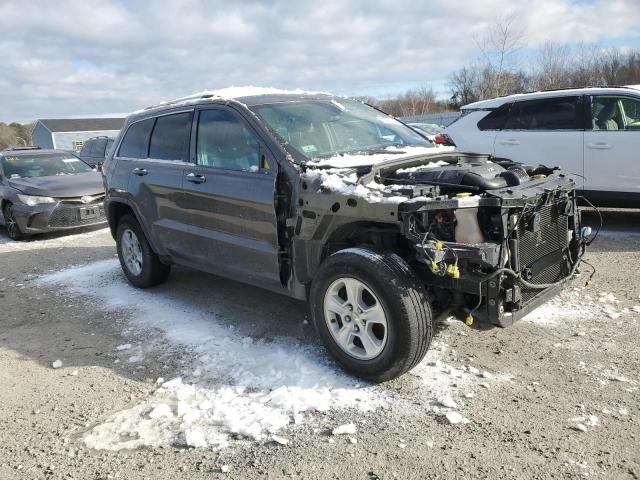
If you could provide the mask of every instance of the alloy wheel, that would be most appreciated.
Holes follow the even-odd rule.
[[[122,254],[124,262],[131,274],[137,277],[141,273],[143,265],[143,255],[141,246],[138,238],[135,232],[130,229],[126,229],[123,233],[121,238],[122,244]]]
[[[370,287],[363,282],[354,278],[344,277],[334,281],[325,292],[324,303],[324,315],[327,326],[335,342],[343,351],[351,356],[360,360],[370,360],[380,355],[384,349],[387,341],[388,326],[386,314],[380,300]]]

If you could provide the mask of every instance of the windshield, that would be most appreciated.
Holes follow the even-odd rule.
[[[429,142],[421,136],[395,119],[375,109],[358,102],[340,99],[332,100],[312,100],[260,105],[253,107],[253,111],[259,115],[284,142],[309,159],[328,157],[348,153],[380,153],[389,147],[418,146],[422,147],[429,146]]]
[[[1,160],[3,169],[7,178],[39,177],[50,176],[74,174],[92,171],[91,167],[70,154],[64,153],[53,153],[51,154],[17,155],[13,156],[9,155],[3,156]]]

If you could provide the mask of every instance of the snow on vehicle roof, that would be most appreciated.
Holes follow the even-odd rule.
[[[460,110],[469,110],[495,108],[509,102],[521,100],[530,100],[549,97],[559,97],[569,95],[582,94],[586,93],[593,94],[619,94],[629,90],[640,90],[640,84],[620,87],[589,87],[564,89],[541,91],[527,93],[508,95],[491,99],[483,100],[462,106]]]
[[[329,92],[311,91],[307,91],[300,89],[288,90],[271,87],[245,86],[231,86],[225,88],[214,90],[206,90],[183,97],[168,101],[163,101],[158,104],[133,112],[135,114],[162,107],[188,105],[208,100],[237,100],[245,98],[268,95],[289,96],[318,95],[335,96]]]

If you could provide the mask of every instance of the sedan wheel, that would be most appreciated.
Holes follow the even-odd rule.
[[[4,213],[5,223],[8,235],[11,239],[16,240],[21,240],[24,238],[24,234],[21,232],[16,220],[12,209],[12,205],[8,205],[5,209]]]

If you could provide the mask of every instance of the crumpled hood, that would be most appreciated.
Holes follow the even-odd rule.
[[[77,174],[37,177],[17,178],[9,180],[9,185],[28,195],[34,195],[61,198],[78,197],[86,195],[94,195],[105,192],[101,176],[98,172],[85,172]]]

